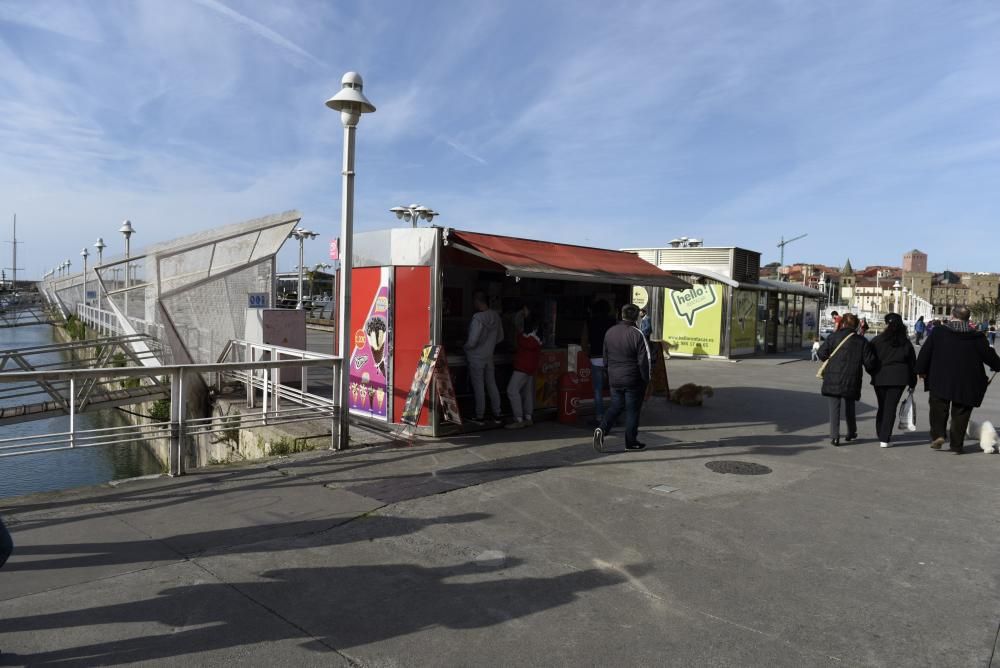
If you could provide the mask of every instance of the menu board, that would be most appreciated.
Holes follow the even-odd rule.
[[[456,424],[462,423],[455,392],[443,346],[426,345],[423,349],[401,416],[401,422],[413,426],[417,426],[432,375],[442,412],[443,419]]]

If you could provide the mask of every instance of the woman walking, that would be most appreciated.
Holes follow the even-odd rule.
[[[871,344],[878,362],[876,372],[871,375],[871,382],[874,387],[878,403],[876,419],[876,431],[882,448],[889,448],[898,404],[907,386],[911,392],[915,389],[917,379],[915,371],[916,355],[913,347],[908,338],[907,328],[899,314],[890,313],[885,316],[886,329],[873,339]]]
[[[857,333],[859,322],[856,314],[846,313],[842,316],[841,329],[828,336],[818,352],[818,357],[826,363],[823,375],[822,394],[828,398],[829,409],[831,445],[840,446],[840,426],[841,404],[843,403],[847,427],[846,441],[851,441],[857,438],[855,402],[860,399],[863,375],[863,367],[871,373],[876,367],[877,361],[869,343],[865,338]]]

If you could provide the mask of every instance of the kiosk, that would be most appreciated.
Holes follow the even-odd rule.
[[[442,346],[460,414],[470,416],[471,395],[462,348],[473,312],[472,300],[474,292],[482,290],[504,323],[504,340],[495,351],[496,378],[503,402],[513,356],[514,313],[526,304],[544,325],[542,362],[536,379],[536,411],[555,410],[559,377],[567,368],[567,346],[580,344],[589,306],[595,299],[605,299],[616,310],[631,300],[633,287],[688,289],[692,285],[630,253],[435,227],[390,229],[356,234],[353,243],[352,304],[350,318],[353,345],[349,357],[351,415],[387,428],[398,425],[425,345]],[[417,433],[440,436],[460,428],[447,422],[431,384],[416,429]]]

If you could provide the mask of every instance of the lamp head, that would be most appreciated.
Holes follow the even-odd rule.
[[[85,247],[84,247],[81,252],[80,254],[84,259],[85,260],[89,257],[89,253],[87,248]]]
[[[396,215],[397,219],[402,219],[405,212],[405,208],[397,206],[390,209],[390,211]]]
[[[95,248],[97,248],[98,252],[102,252],[106,245],[102,237],[99,237],[94,245]]]
[[[341,113],[342,122],[345,127],[352,127],[357,125],[361,114],[375,112],[375,107],[363,94],[363,79],[357,72],[347,72],[342,79],[342,89],[325,102],[326,106]]]
[[[126,239],[129,239],[130,237],[135,231],[130,221],[126,219],[118,231],[124,235]]]

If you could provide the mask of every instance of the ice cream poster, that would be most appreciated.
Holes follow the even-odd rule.
[[[353,337],[354,346],[350,361],[349,408],[353,413],[383,420],[387,420],[389,396],[387,389],[389,307],[389,287],[385,279],[380,284],[372,302],[363,326],[355,331]]]

